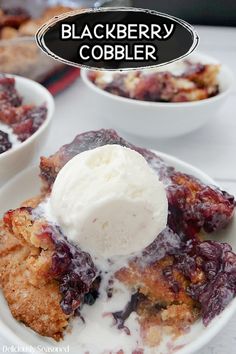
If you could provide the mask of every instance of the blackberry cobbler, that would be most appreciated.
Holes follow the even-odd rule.
[[[58,16],[72,10],[72,8],[58,4],[43,1],[39,6],[35,6],[35,1],[29,1],[29,3],[23,1],[19,3],[21,7],[17,6],[20,1],[0,1],[0,71],[9,74],[14,74],[39,80],[41,82],[46,79],[49,74],[55,70],[55,63],[49,61],[47,57],[42,56],[34,40],[34,37],[38,29],[54,16]],[[49,7],[46,5],[53,5]],[[60,66],[57,64],[56,68]]]
[[[40,195],[23,203],[20,208],[6,212],[0,225],[0,278],[2,290],[14,317],[42,335],[61,340],[71,317],[78,316],[78,338],[87,328],[91,333],[95,332],[91,319],[98,319],[100,327],[104,320],[117,333],[121,333],[119,344],[115,344],[118,334],[113,337],[114,345],[106,338],[107,347],[102,350],[117,353],[144,353],[146,348],[158,346],[166,332],[173,338],[183,333],[200,318],[206,327],[213,318],[220,314],[236,294],[236,255],[228,244],[206,239],[205,235],[225,228],[230,222],[234,214],[235,202],[234,197],[216,187],[206,185],[194,177],[177,171],[166,163],[153,152],[133,145],[121,138],[114,130],[102,130],[79,134],[70,144],[62,146],[53,156],[41,158],[40,169],[42,188]],[[131,255],[124,261],[121,256],[116,264],[111,258],[102,263],[70,240],[60,226],[47,217],[45,207],[59,172],[72,158],[85,151],[112,144],[124,146],[137,152],[142,155],[164,184],[168,202],[168,218],[167,225],[154,241],[140,252]],[[103,302],[104,308],[101,318],[97,316]],[[120,293],[125,293],[121,301]],[[132,335],[136,340],[131,343]],[[125,337],[129,341],[126,346]],[[95,352],[91,348],[86,351]]]
[[[45,120],[47,115],[47,109],[45,105],[37,106],[33,104],[24,104],[23,99],[15,86],[15,79],[12,77],[8,77],[4,75],[0,75],[0,145],[0,154],[23,142],[36,132]]]
[[[184,61],[168,65],[164,68],[151,70],[137,70],[125,73],[94,72],[90,71],[88,76],[91,81],[100,88],[112,94],[127,98],[144,101],[159,102],[188,102],[202,100],[219,94],[218,75],[220,67],[218,64],[205,64],[192,62],[188,60]]]

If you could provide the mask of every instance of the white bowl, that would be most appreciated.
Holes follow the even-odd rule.
[[[0,186],[4,184],[10,178],[20,171],[24,169],[33,159],[39,151],[45,142],[46,138],[48,134],[50,124],[54,111],[54,100],[52,96],[46,88],[39,84],[29,79],[25,78],[19,76],[9,75],[9,77],[14,77],[16,82],[16,88],[19,92],[19,93],[23,98],[23,103],[29,104],[33,104],[37,105],[46,104],[47,110],[48,108],[46,119],[36,132],[30,137],[25,141],[9,150],[4,153],[0,154]]]
[[[213,97],[199,101],[178,103],[152,102],[131,99],[118,96],[101,89],[89,80],[87,75],[88,71],[85,69],[81,69],[81,76],[84,82],[90,90],[91,94],[91,102],[96,106],[98,111],[102,112],[103,117],[109,122],[111,128],[117,129],[132,135],[140,136],[148,138],[166,138],[179,136],[195,130],[201,127],[211,119],[216,119],[218,113],[230,91],[233,81],[233,74],[225,65],[221,65],[220,72],[218,76],[220,89],[220,93]],[[204,63],[219,63],[216,59],[200,53],[194,53],[187,58],[193,61]]]
[[[83,354],[78,344],[78,332],[79,330],[78,321],[75,320],[73,330],[65,335],[64,341],[57,343],[48,338],[40,336],[14,319],[11,314],[2,293],[0,291],[0,305],[1,309],[0,316],[0,322],[1,334],[9,344],[22,346],[29,349],[31,345],[35,349],[34,353],[42,353],[36,348],[45,348],[46,351],[48,347],[59,347],[56,351],[62,351],[69,347],[69,353],[78,353]],[[187,354],[194,353],[208,343],[225,325],[236,311],[236,297],[219,316],[217,316],[205,329],[200,320],[192,326],[190,332],[178,339],[176,343],[179,347],[175,352],[177,354]],[[0,190],[0,217],[8,209],[17,207],[23,200],[36,195],[39,191],[40,184],[38,175],[39,171],[37,167],[32,167],[19,174],[14,178]],[[208,184],[214,184],[213,180],[200,170],[180,160],[169,155],[157,152],[157,154],[161,157],[170,165],[183,172],[191,174]],[[214,234],[214,239],[230,243],[236,252],[236,224],[235,219],[224,232],[218,234]],[[166,354],[167,352],[159,348],[152,353],[155,354]],[[109,338],[106,339],[109,343]]]

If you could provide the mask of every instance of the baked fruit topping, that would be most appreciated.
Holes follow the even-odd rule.
[[[45,120],[47,116],[47,109],[44,104],[39,106],[32,104],[22,104],[23,100],[19,93],[15,87],[15,79],[0,74],[0,130],[2,131],[1,136],[2,143],[1,146],[0,153],[2,153],[14,146],[16,143],[20,143],[26,140],[38,130]],[[9,144],[6,144],[6,139],[9,140]],[[7,134],[7,138],[5,134],[3,133]],[[3,140],[3,135],[5,137]]]
[[[216,187],[206,185],[194,177],[177,171],[172,167],[167,165],[163,160],[154,153],[146,149],[135,146],[127,142],[122,138],[113,130],[106,130],[102,130],[83,133],[79,135],[69,144],[63,146],[53,155],[48,158],[42,157],[40,165],[42,179],[44,188],[46,192],[50,190],[58,173],[63,166],[76,155],[84,151],[109,144],[118,144],[135,150],[141,154],[155,171],[166,187],[167,196],[169,204],[169,213],[168,224],[175,232],[184,234],[190,237],[194,237],[202,230],[208,233],[222,229],[230,222],[234,212],[235,202],[234,197]]]
[[[112,94],[127,98],[145,101],[158,102],[190,102],[205,99],[219,94],[219,88],[217,76],[221,67],[217,64],[207,64],[197,63],[185,60],[175,64],[168,65],[160,70],[147,70],[124,73],[117,73],[113,74],[100,72],[89,72],[89,79],[100,88]]]

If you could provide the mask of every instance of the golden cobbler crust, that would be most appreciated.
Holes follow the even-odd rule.
[[[61,295],[59,291],[59,287],[57,282],[48,276],[48,271],[51,264],[51,249],[44,250],[37,244],[31,243],[35,229],[30,227],[30,223],[27,219],[27,212],[22,216],[20,211],[15,210],[14,220],[12,232],[1,221],[0,226],[0,284],[12,314],[17,320],[22,322],[43,336],[48,336],[58,340],[62,338],[64,329],[68,326],[68,316],[65,315],[60,306]]]

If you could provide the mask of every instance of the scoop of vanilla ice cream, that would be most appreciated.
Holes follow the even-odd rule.
[[[69,240],[79,245],[83,250],[88,252],[92,255],[108,258],[118,255],[126,255],[140,251],[150,244],[165,227],[167,222],[168,204],[164,186],[142,156],[137,152],[119,145],[105,145],[105,146],[86,151],[77,155],[65,165],[59,173],[54,183],[50,199],[50,208],[53,216]]]

